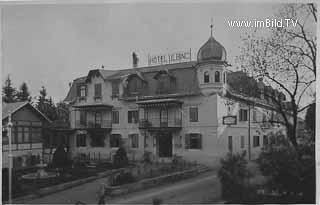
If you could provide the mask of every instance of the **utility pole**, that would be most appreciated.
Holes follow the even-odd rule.
[[[249,112],[248,116],[249,114],[248,119],[248,159],[251,160],[251,135],[250,137],[251,129],[251,115],[250,117],[251,110],[250,103],[249,101],[249,105],[248,114]]]
[[[11,111],[9,111],[9,115],[8,120],[7,129],[9,145],[9,152],[8,156],[9,160],[9,200],[9,204],[12,204],[12,156],[12,132],[11,132],[13,124],[12,123],[11,115]]]

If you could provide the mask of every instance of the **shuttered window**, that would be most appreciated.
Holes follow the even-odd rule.
[[[248,110],[244,109],[240,109],[239,112],[239,121],[248,121]]]
[[[196,107],[190,107],[189,112],[190,123],[191,122],[198,122],[198,108]]]
[[[101,83],[97,84],[95,84],[95,97],[101,97],[102,96]]]
[[[192,133],[190,134],[186,134],[185,139],[185,148],[188,149],[202,149],[202,138],[201,134],[197,133]]]

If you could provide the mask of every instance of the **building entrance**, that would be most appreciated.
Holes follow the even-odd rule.
[[[157,139],[158,149],[159,157],[165,158],[172,157],[172,135],[169,133],[160,133],[159,135],[158,133]]]

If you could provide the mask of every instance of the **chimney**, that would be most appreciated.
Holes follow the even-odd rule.
[[[133,68],[137,68],[138,66],[139,59],[136,53],[134,51],[132,54],[133,66]]]

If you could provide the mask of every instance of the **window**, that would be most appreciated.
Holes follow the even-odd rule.
[[[139,114],[138,116],[138,111],[136,110],[132,111],[128,111],[128,123],[138,123],[139,117],[138,118]]]
[[[245,137],[243,136],[241,136],[241,148],[244,148],[245,141]]]
[[[112,123],[115,124],[119,124],[119,111],[118,110],[114,110],[113,112],[112,110]]]
[[[223,78],[225,84],[226,82],[226,73],[224,71],[223,75],[224,77]]]
[[[2,130],[2,145],[7,145],[9,142],[8,134],[7,129],[7,127],[6,129],[3,125]]]
[[[258,136],[253,136],[253,147],[256,147],[260,146],[260,140],[259,142],[260,137]]]
[[[132,76],[134,77],[130,78],[129,82],[127,87],[128,87],[130,95],[131,94],[137,94],[141,91],[142,87],[142,80],[139,78],[135,76]]]
[[[103,134],[93,134],[95,135],[91,135],[91,146],[94,147],[104,147],[105,145],[105,141],[104,143],[105,137]]]
[[[228,148],[229,152],[231,152],[232,154],[233,148],[232,136],[228,136]]]
[[[110,137],[110,146],[111,148],[115,147],[119,147],[120,145],[121,135],[119,134],[112,134]]]
[[[190,123],[191,122],[198,122],[198,108],[196,107],[190,107],[189,112]]]
[[[119,82],[113,81],[112,84],[112,96],[114,97],[118,97],[119,95]]]
[[[206,71],[204,73],[204,83],[209,83],[210,82],[210,78],[209,73],[210,72]]]
[[[101,128],[102,122],[102,116],[101,112],[96,112],[95,115],[95,127],[97,128]]]
[[[87,89],[86,85],[79,85],[77,91],[77,96],[80,97],[86,97],[87,93]]]
[[[257,122],[257,112],[254,108],[253,113],[253,122]]]
[[[139,135],[137,134],[130,134],[129,137],[131,143],[131,147],[134,148],[138,148],[139,146]]]
[[[76,143],[77,147],[85,147],[86,145],[86,135],[84,134],[78,134],[76,139]]]
[[[94,93],[95,93],[94,97],[101,97],[102,96],[101,83],[97,83],[99,84],[95,84],[95,89]]]
[[[239,121],[248,121],[248,110],[244,109],[240,109],[239,112]]]
[[[220,82],[220,73],[221,72],[217,71],[215,73],[215,82]]]
[[[34,143],[38,143],[42,142],[41,135],[42,135],[42,131],[41,128],[37,128],[33,127],[29,129],[31,129],[31,142]]]
[[[86,112],[83,110],[81,110],[80,113],[80,125],[86,126]]]
[[[191,134],[186,134],[185,142],[186,144],[186,149],[202,149],[202,138],[201,134],[197,133],[193,133]]]
[[[81,86],[80,87],[80,97],[85,97],[86,95],[86,87],[87,86],[83,85]]]
[[[263,146],[267,146],[268,144],[268,138],[265,134],[263,137]]]
[[[17,143],[23,143],[23,127],[18,127],[18,134]]]

